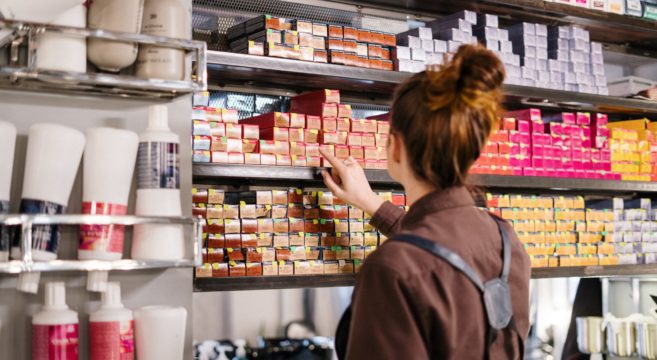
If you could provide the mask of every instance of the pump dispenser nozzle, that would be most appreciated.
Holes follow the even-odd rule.
[[[45,290],[44,310],[61,310],[68,309],[68,306],[66,304],[65,283],[61,282],[52,282],[46,283]]]

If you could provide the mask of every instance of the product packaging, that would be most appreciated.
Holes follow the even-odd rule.
[[[186,309],[181,307],[159,306],[148,306],[135,310],[134,315],[136,347],[137,358],[141,360],[178,360],[184,357],[185,334],[187,315]],[[213,265],[213,277],[214,275],[214,263]]]
[[[55,282],[51,283],[46,283],[44,305],[40,312],[36,313],[32,319],[32,359],[51,359],[53,354],[57,354],[56,358],[63,360],[78,360],[78,354],[79,335],[78,326],[78,316],[76,312],[70,310],[66,303],[65,292],[65,284],[62,282]]]
[[[107,284],[107,289],[101,294],[101,306],[99,310],[91,314],[89,320],[89,351],[91,360],[118,360],[133,359],[135,351],[133,315],[131,311],[123,307],[121,300],[120,284],[117,282],[111,282]]]

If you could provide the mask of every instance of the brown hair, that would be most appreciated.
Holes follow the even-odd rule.
[[[435,70],[429,70],[416,74],[399,86],[394,95],[391,113],[391,132],[402,136],[413,171],[418,177],[441,189],[464,184],[468,170],[477,159],[491,132],[499,123],[502,95],[500,88],[505,76],[503,64],[493,52],[480,45],[463,45],[458,50],[451,61]]]

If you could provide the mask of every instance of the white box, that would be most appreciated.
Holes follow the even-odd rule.
[[[401,43],[401,45],[406,45],[411,48],[421,48],[421,41],[419,37],[408,35],[410,36],[408,36],[401,38],[406,40],[406,43]]]
[[[416,60],[425,61],[426,59],[426,52],[424,49],[420,48],[411,48],[411,58],[412,60]]]
[[[412,59],[411,54],[411,48],[404,46],[398,46],[392,48],[393,54],[393,59],[406,60],[410,60]]]
[[[524,55],[524,57],[528,57],[535,58],[537,57],[537,48],[534,46],[525,46],[523,50],[524,50],[522,55]]]
[[[500,51],[504,52],[505,53],[512,53],[513,51],[513,45],[511,41],[509,41],[503,40],[505,41],[500,41],[499,46],[500,44]]]
[[[607,0],[607,5],[605,11],[622,15],[626,14],[625,13],[625,0]]]
[[[536,82],[534,79],[530,79],[522,78],[521,81],[521,85],[530,87],[534,87],[536,86]]]
[[[489,14],[478,14],[477,25],[482,26],[491,27],[495,27],[496,29],[499,25],[499,23],[498,16]]]
[[[537,69],[537,60],[538,59],[525,57],[523,60],[523,66],[532,69]]]
[[[462,42],[455,41],[449,40],[448,42],[447,40],[448,48],[448,52],[451,53],[455,53],[462,44]]]
[[[543,48],[539,47],[537,48],[536,49],[536,58],[541,59],[547,60],[548,58],[548,52],[546,48]]]
[[[540,48],[548,49],[548,40],[546,36],[536,36],[536,45],[539,49]]]
[[[529,79],[536,80],[537,78],[537,71],[534,69],[533,69],[523,66],[522,68],[521,66],[522,78],[525,79]]]
[[[522,76],[521,68],[518,66],[510,65],[506,65],[505,68],[507,76],[507,77],[511,78],[512,77],[517,78],[521,78]]]
[[[520,66],[520,56],[516,54],[508,54],[510,60],[510,64],[514,65],[515,66]]]
[[[570,62],[569,65],[569,70],[570,72],[579,73],[586,73],[586,64],[578,62]]]
[[[559,83],[564,83],[564,74],[560,72],[550,72],[550,82]]]
[[[485,43],[487,49],[495,51],[500,51],[500,42],[496,40],[486,40]]]
[[[548,57],[551,59],[556,59],[560,61],[569,61],[570,59],[568,50],[553,50],[548,52]]]
[[[413,65],[412,68],[412,72],[416,72],[415,73],[424,71],[426,69],[426,65],[424,61],[414,60],[412,61]]]
[[[433,52],[434,50],[434,44],[432,39],[426,40],[428,39],[421,39],[421,44],[422,49],[428,52]]]
[[[590,43],[591,49],[591,53],[594,54],[602,54],[603,52],[602,44],[597,42],[592,42]]]
[[[539,71],[541,70],[537,71],[538,76],[537,78],[538,82],[547,84],[550,80],[550,73],[546,71]]]
[[[589,42],[581,39],[570,39],[569,42],[569,50],[573,50],[585,52],[590,52],[591,48]]]
[[[588,31],[584,29],[577,26],[572,26],[570,27],[571,31],[571,37],[574,39],[580,39],[589,42],[590,40],[590,35]]]
[[[509,33],[507,29],[498,29],[498,40],[503,41],[508,41],[509,39]]]
[[[536,35],[536,28],[534,23],[530,23],[525,22],[518,24],[512,26],[508,28],[510,34],[515,34]]]
[[[458,29],[450,28],[452,29],[441,30],[439,33],[439,38],[443,40],[452,41],[466,42],[470,40],[469,33],[468,33]]]
[[[605,75],[605,69],[603,64],[593,64],[591,73],[594,75],[598,75],[600,76]]]
[[[654,86],[657,86],[657,82],[651,81],[651,80],[633,76],[627,76],[611,81],[609,81],[608,86],[610,94],[617,96],[626,96],[633,95],[644,90]]]
[[[554,59],[548,59],[547,63],[547,67],[549,71],[554,72],[562,72],[561,64],[558,60]]]
[[[609,94],[609,89],[606,87],[597,87],[598,93],[599,95],[603,95],[608,96]]]
[[[433,37],[433,33],[431,28],[425,27],[421,27],[417,28],[418,33],[418,37],[423,40],[431,40]]]
[[[607,85],[607,79],[605,75],[595,75],[594,78],[594,85],[599,87],[602,86],[606,87]]]
[[[442,65],[444,62],[444,53],[428,53],[427,55],[427,59],[426,64],[429,65]]]
[[[548,30],[546,25],[542,24],[535,24],[535,34],[538,36],[548,37]]]
[[[413,61],[411,60],[403,59],[399,59],[397,60],[393,60],[394,68],[395,71],[404,72],[413,72]]]
[[[569,53],[569,59],[571,62],[590,63],[590,56],[586,53],[574,50],[570,50]]]
[[[480,28],[480,30],[479,31],[475,31],[475,34],[483,40],[499,40],[499,30],[498,28],[488,27],[483,27],[485,28]]]
[[[607,5],[607,0],[592,0],[588,3],[590,3],[590,8],[595,10],[602,11],[606,11]]]
[[[592,76],[588,74],[584,73],[575,73],[575,75],[576,83],[579,84],[591,85],[593,82],[594,81],[590,81]]]
[[[578,89],[578,85],[576,84],[572,84],[568,83],[564,85],[564,90],[569,91],[575,92],[579,91]]]
[[[575,75],[576,74],[571,72],[567,72],[565,73],[564,74],[564,82],[567,84],[577,84],[577,80]]]
[[[434,52],[439,53],[445,53],[448,51],[447,42],[443,40],[441,40],[435,39],[437,40],[433,40],[434,50]]]
[[[551,38],[560,38],[567,39],[571,38],[570,29],[570,27],[566,26],[553,26],[549,28],[548,29],[548,36]]]
[[[591,54],[591,63],[594,64],[604,64],[604,58],[602,54]]]
[[[537,65],[537,70],[546,71],[548,71],[548,60],[546,59],[536,59]]]

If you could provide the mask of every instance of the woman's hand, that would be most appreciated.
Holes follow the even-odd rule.
[[[369,214],[373,215],[383,203],[383,199],[376,195],[372,190],[361,166],[351,157],[344,161],[339,160],[322,149],[319,151],[324,157],[333,167],[331,171],[323,170],[322,174],[325,184],[335,195],[351,205],[359,208]]]

